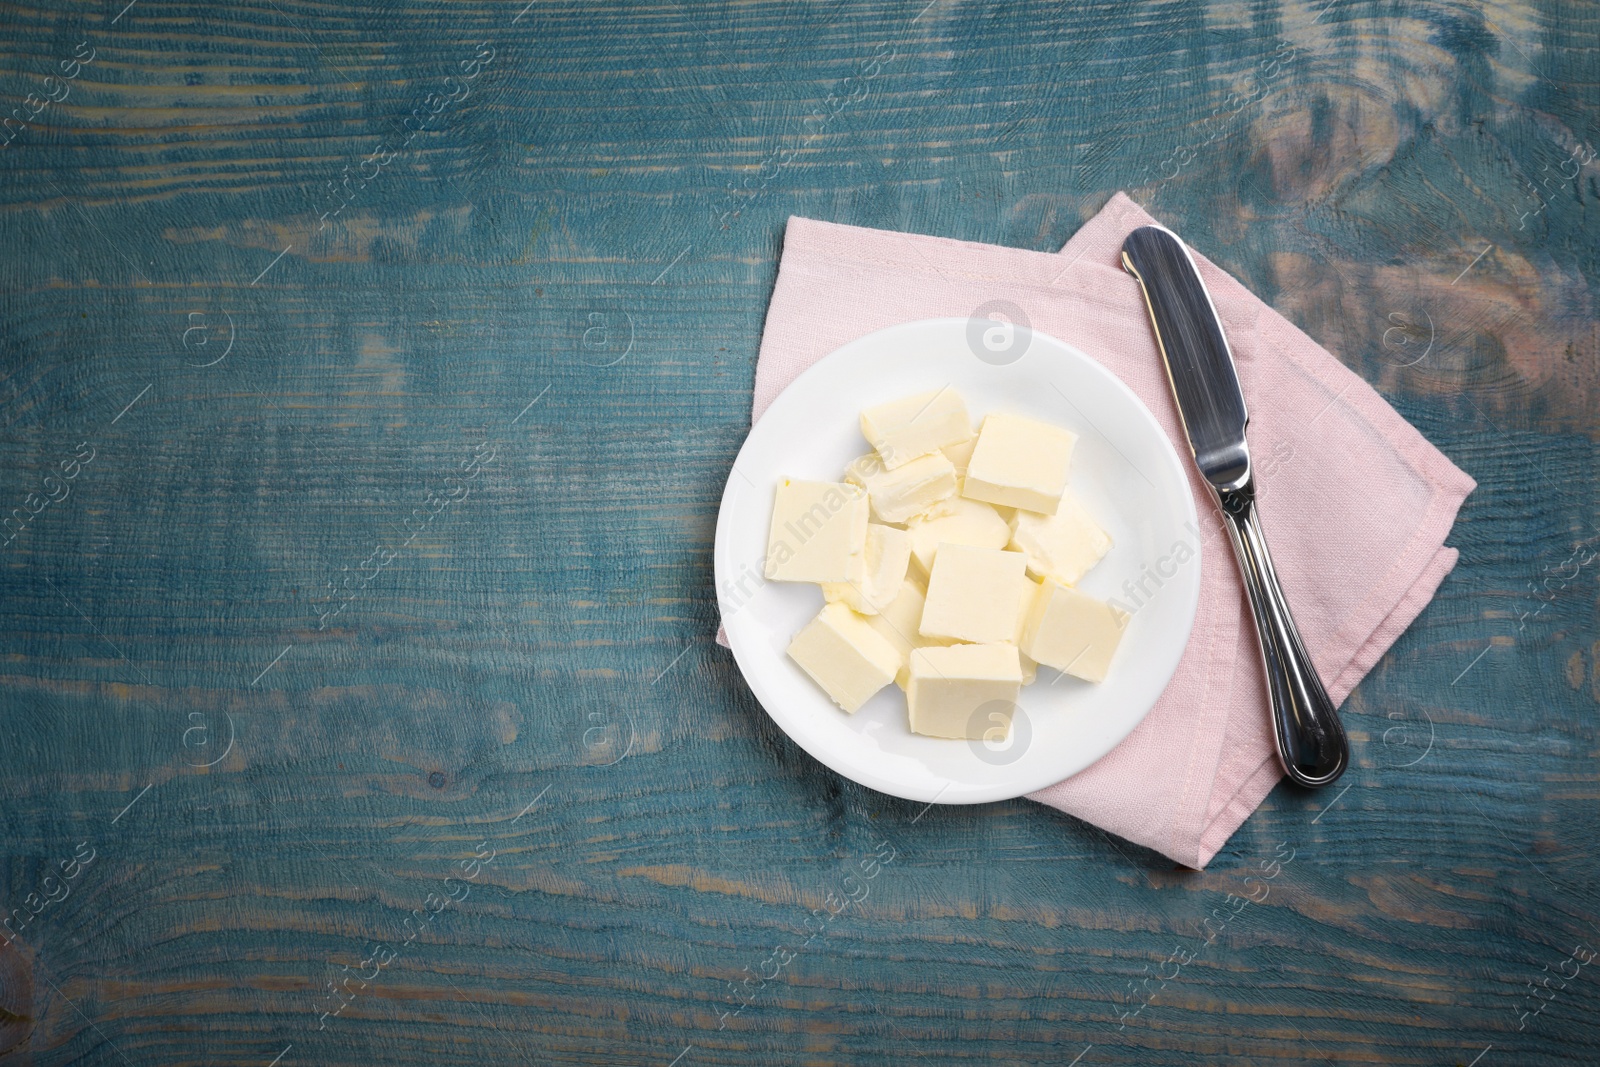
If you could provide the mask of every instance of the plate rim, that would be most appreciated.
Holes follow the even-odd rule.
[[[910,786],[898,791],[864,780],[840,768],[806,738],[790,731],[769,706],[763,690],[769,687],[752,680],[752,672],[731,630],[723,621],[722,603],[724,543],[731,535],[728,519],[730,498],[736,490],[734,477],[745,478],[737,469],[756,434],[759,419],[751,424],[729,470],[719,502],[713,545],[713,591],[717,598],[718,618],[741,677],[765,715],[791,741],[834,774],[885,795],[916,802],[937,803],[950,787],[949,782],[930,796]],[[1093,760],[1068,776],[1017,786],[1002,783],[985,792],[977,787],[942,803],[950,805],[986,804],[1015,799],[1070,779],[1098,764],[1127,739],[1140,725],[1170,685],[1191,639],[1197,615],[1204,563],[1203,537],[1194,545],[1194,579],[1181,606],[1183,637],[1154,698],[1129,723],[1127,731]],[[1029,327],[1020,327],[1032,336],[1054,343],[1085,362],[1124,395],[1145,418],[1160,442],[1160,451],[1183,487],[1183,520],[1192,529],[1198,527],[1198,511],[1185,466],[1173,442],[1149,408],[1122,378],[1078,347],[1051,334]],[[856,346],[867,346],[886,335],[936,327],[968,327],[968,318],[947,316],[898,322],[845,341],[809,365],[775,396],[763,412],[764,419],[793,387]]]

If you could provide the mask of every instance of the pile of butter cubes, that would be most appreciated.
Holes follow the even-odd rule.
[[[777,488],[764,569],[769,580],[818,583],[827,601],[819,614],[794,637],[787,652],[845,712],[853,713],[891,681],[906,691],[911,731],[935,737],[995,740],[998,727],[1007,731],[1022,686],[1033,681],[1040,663],[1091,682],[1102,682],[1129,620],[1118,608],[1077,591],[1074,585],[1109,551],[1112,541],[1067,487],[1075,435],[1066,429],[1012,414],[990,413],[975,434],[964,400],[949,387],[869,408],[860,417],[861,431],[874,450],[849,465],[843,482],[782,481]]]

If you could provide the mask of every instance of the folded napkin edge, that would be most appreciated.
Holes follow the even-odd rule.
[[[1051,279],[1063,276],[1076,261],[1064,262],[1060,251],[1042,251],[969,241],[963,239],[831,222],[795,215],[786,222],[783,259],[793,245],[805,253],[857,266],[870,265],[904,272],[931,273],[942,277],[1003,283],[1008,286],[1033,285],[1046,289],[1051,288]],[[869,254],[901,245],[908,246],[915,256],[905,260],[881,259]],[[1091,261],[1085,264],[1110,270],[1136,284],[1119,266]],[[1018,277],[1018,270],[1037,271],[1044,281]],[[959,254],[963,256],[959,263],[951,261]]]
[[[1204,869],[1250,815],[1254,813],[1283,776],[1275,754],[1263,760],[1253,772],[1248,775],[1217,815],[1205,827],[1199,838],[1193,860],[1175,858],[1199,871]]]
[[[1333,680],[1327,683],[1330,696],[1341,704],[1375,666],[1432,601],[1444,580],[1453,570],[1459,558],[1459,551],[1449,546],[1441,546],[1388,614],[1378,621],[1367,639]]]
[[[1361,420],[1376,439],[1387,441],[1392,453],[1406,464],[1429,493],[1424,511],[1406,543],[1383,574],[1374,576],[1361,603],[1346,615],[1331,646],[1349,650],[1339,662],[1318,668],[1324,679],[1341,675],[1431,566],[1454,525],[1459,510],[1478,483],[1413,426],[1365,379],[1339,361],[1280,313],[1263,317],[1257,328],[1257,346],[1267,345],[1332,394],[1329,405],[1343,400],[1345,409]],[[1264,509],[1263,519],[1270,540],[1272,517],[1270,509]],[[1325,358],[1309,359],[1311,351],[1322,352]],[[1293,607],[1293,589],[1286,591]]]

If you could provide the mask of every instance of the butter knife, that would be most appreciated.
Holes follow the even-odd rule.
[[[1336,780],[1348,766],[1348,744],[1337,713],[1307,654],[1278,581],[1258,516],[1246,428],[1248,415],[1231,352],[1216,311],[1186,246],[1170,231],[1157,225],[1136,228],[1123,243],[1122,264],[1140,282],[1182,422],[1197,466],[1220,508],[1248,592],[1271,703],[1271,716],[1280,760],[1287,775],[1302,786],[1325,786]]]

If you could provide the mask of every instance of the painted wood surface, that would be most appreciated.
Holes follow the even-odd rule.
[[[0,152],[0,490],[10,522],[0,563],[0,894],[13,940],[0,950],[0,1063],[45,1064],[1259,1064],[1554,1065],[1600,1061],[1596,822],[1600,641],[1595,574],[1600,15],[1591,2],[983,3],[968,0],[356,3],[67,0],[0,5],[0,104],[11,113]],[[746,429],[753,363],[785,218],[792,214],[1053,251],[1118,188],[1134,196],[1347,362],[1480,483],[1452,537],[1462,559],[1433,604],[1345,705],[1357,761],[1338,794],[1277,790],[1205,873],[1193,873],[1029,802],[925,810],[841,782],[776,733],[716,645],[709,548],[721,483]]]

